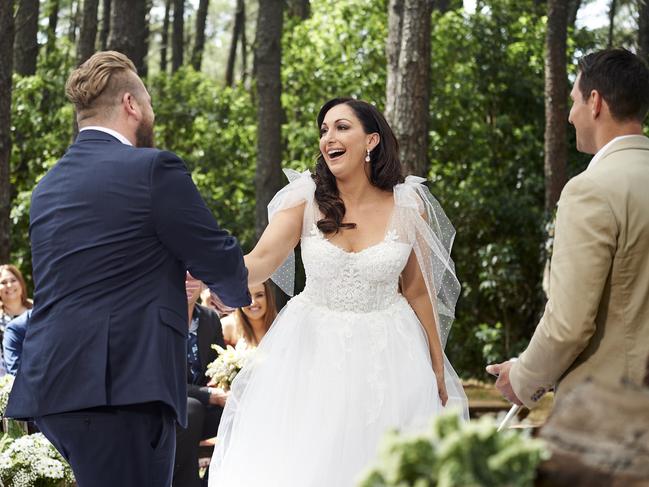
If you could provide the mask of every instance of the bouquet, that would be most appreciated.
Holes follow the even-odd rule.
[[[74,485],[74,478],[70,467],[46,438],[41,433],[37,433],[10,440],[0,455],[0,485],[7,487],[66,487]]]
[[[229,390],[234,379],[254,353],[254,347],[248,347],[244,340],[240,340],[235,347],[228,345],[226,349],[216,345],[212,345],[212,348],[216,350],[219,354],[216,360],[209,364],[206,371],[206,376],[210,377],[215,385],[225,390]]]
[[[387,434],[381,446],[377,466],[367,472],[360,483],[360,487],[466,487],[470,486],[491,487],[532,487],[538,464],[550,456],[542,440],[532,439],[528,434],[511,430],[499,432],[493,418],[486,416],[469,423],[461,422],[457,416],[451,413],[437,417],[431,429],[414,436],[407,436],[394,431]]]

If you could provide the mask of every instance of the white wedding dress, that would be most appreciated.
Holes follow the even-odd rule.
[[[459,289],[448,253],[453,238],[450,223],[439,224],[443,214],[438,207],[430,214],[432,198],[419,178],[409,178],[394,189],[395,207],[383,240],[357,253],[348,252],[327,241],[314,223],[321,217],[313,198],[315,186],[308,172],[288,174],[294,180],[276,195],[269,208],[269,215],[306,202],[301,249],[306,275],[306,289],[289,301],[265,337],[251,360],[235,379],[220,424],[216,448],[210,466],[209,487],[351,487],[376,458],[378,442],[389,428],[411,430],[428,427],[432,417],[451,407],[468,419],[466,397],[457,376],[446,360],[445,378],[449,395],[447,407],[441,407],[424,329],[406,299],[398,292],[399,277],[412,251],[416,252],[423,271],[430,275],[427,283],[434,293],[440,333],[444,342]],[[285,289],[292,286],[293,262],[291,258],[273,278]],[[424,243],[432,235],[437,241]]]

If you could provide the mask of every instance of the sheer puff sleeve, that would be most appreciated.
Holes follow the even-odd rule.
[[[453,321],[455,317],[455,306],[460,293],[460,284],[455,273],[455,267],[450,254],[455,235],[454,228],[441,206],[423,183],[425,179],[414,176],[408,176],[403,184],[394,187],[395,203],[401,214],[400,224],[411,242],[433,306],[441,340],[444,347]]]
[[[315,184],[308,169],[302,173],[289,169],[284,169],[284,172],[290,182],[276,194],[268,205],[268,219],[270,223],[278,212],[301,205],[305,203],[305,208],[303,221],[302,234],[307,229],[315,222],[314,205]],[[294,295],[295,265],[295,256],[293,251],[284,263],[275,271],[271,278],[280,288],[283,292],[290,296]]]
[[[417,261],[424,279],[436,321],[442,348],[445,347],[450,329],[455,317],[455,308],[460,292],[460,284],[455,273],[455,267],[450,254],[456,231],[439,203],[424,184],[425,179],[415,176],[408,176],[403,184],[394,187],[395,204],[400,216],[399,223],[401,230],[412,244]],[[444,362],[445,382],[449,398],[447,409],[457,410],[462,418],[468,421],[468,402],[460,379],[444,353]]]

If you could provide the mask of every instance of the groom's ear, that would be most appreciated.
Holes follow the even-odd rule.
[[[602,109],[602,104],[604,101],[600,93],[596,90],[592,90],[590,95],[591,107],[591,112],[594,119],[598,118]]]

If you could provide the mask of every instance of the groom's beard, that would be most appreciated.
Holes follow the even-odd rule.
[[[150,148],[154,148],[154,136],[153,123],[148,120],[142,120],[142,121],[136,130],[136,147]]]

